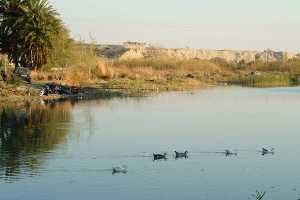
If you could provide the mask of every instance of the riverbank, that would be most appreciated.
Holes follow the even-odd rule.
[[[14,80],[7,84],[0,82],[0,102],[19,102],[44,100],[52,100],[69,99],[73,100],[101,98],[144,96],[166,91],[175,91],[196,89],[214,86],[235,85],[254,87],[265,87],[294,86],[300,84],[300,62],[297,60],[292,60],[285,63],[267,63],[241,64],[238,66],[218,60],[211,61],[199,60],[175,60],[167,58],[122,60],[112,59],[98,59],[95,65],[80,67],[79,66],[56,69],[50,68],[32,72],[32,84],[26,84],[23,82]],[[74,87],[79,88],[79,93],[70,93],[59,95],[58,94],[40,97],[39,93],[48,83],[52,83],[66,87]]]
[[[159,60],[112,61],[99,59],[96,65],[90,68],[86,66],[82,67],[71,67],[56,70],[48,69],[31,72],[32,84],[26,84],[20,81],[11,81],[7,84],[1,83],[0,90],[1,101],[7,102],[7,99],[17,99],[23,101],[26,99],[34,100],[39,99],[82,99],[120,97],[144,96],[163,91],[171,91],[186,90],[206,87],[210,85],[216,85],[217,81],[221,79],[222,70],[217,66],[210,63],[197,61],[176,61],[163,59]],[[79,88],[79,92],[75,94],[71,93],[60,95],[52,95],[39,97],[39,92],[49,83],[53,83],[60,86]]]
[[[0,104],[3,105],[11,104],[15,105],[19,104],[23,104],[27,102],[48,101],[54,102],[68,100],[72,101],[83,100],[89,100],[101,98],[103,99],[107,98],[111,98],[134,97],[138,97],[151,95],[156,94],[160,92],[167,91],[174,91],[194,89],[199,88],[208,87],[208,85],[202,82],[190,79],[186,79],[166,80],[135,80],[123,79],[106,81],[102,80],[97,83],[89,84],[85,84],[78,87],[79,92],[72,94],[51,94],[43,96],[39,96],[40,91],[45,87],[48,82],[34,82],[31,84],[22,84],[18,85],[8,84],[0,84]]]
[[[88,86],[80,87],[78,93],[74,94],[53,94],[45,96],[39,96],[40,91],[45,85],[45,83],[35,83],[31,84],[26,84],[18,86],[14,85],[0,84],[0,105],[3,106],[10,105],[21,106],[29,102],[38,102],[42,101],[49,102],[56,102],[68,100],[72,101],[85,100],[90,100],[99,98],[106,99],[104,98],[124,97],[129,96],[129,93],[123,92],[119,90],[108,89],[104,89],[101,87],[95,85],[93,86]]]

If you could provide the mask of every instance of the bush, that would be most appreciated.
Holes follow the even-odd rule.
[[[232,84],[240,85],[244,86],[257,87],[265,87],[284,86],[288,86],[296,84],[297,79],[294,79],[293,81],[293,77],[288,74],[284,73],[280,73],[276,74],[272,73],[273,74],[255,75],[247,76],[237,77],[229,81]]]
[[[293,74],[300,74],[300,59],[291,59],[285,62],[272,62],[268,63],[258,62],[250,64],[248,68],[252,70],[255,70],[267,72],[287,72]]]

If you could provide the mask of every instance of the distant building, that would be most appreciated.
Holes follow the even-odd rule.
[[[124,47],[129,49],[140,48],[146,48],[150,47],[150,45],[146,43],[140,42],[135,42],[127,41],[129,42],[124,42],[123,45]]]

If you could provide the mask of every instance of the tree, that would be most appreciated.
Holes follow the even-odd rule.
[[[69,66],[73,64],[75,59],[77,58],[75,57],[79,55],[72,55],[76,53],[75,50],[76,44],[73,39],[70,38],[69,33],[67,29],[62,29],[60,33],[59,32],[59,37],[53,39],[52,44],[53,47],[49,55],[47,65],[44,66],[44,68],[50,68],[54,66],[58,68],[64,68]]]
[[[0,51],[8,55],[9,60],[14,63],[16,67],[20,66],[32,69],[40,68],[47,63],[48,57],[53,47],[53,41],[58,37],[60,32],[64,29],[63,24],[58,14],[53,7],[49,5],[48,0],[0,0]]]

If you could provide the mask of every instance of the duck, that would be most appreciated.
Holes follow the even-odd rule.
[[[176,160],[178,158],[188,158],[188,151],[182,152],[173,151],[175,152],[175,156]]]
[[[262,155],[270,154],[274,154],[274,148],[271,148],[270,150],[266,148],[262,148],[262,152],[261,150]]]
[[[161,154],[157,154],[153,153],[153,158],[154,160],[158,160],[165,159],[166,161],[167,157],[167,153]]]
[[[113,176],[115,174],[121,173],[126,174],[128,172],[127,167],[128,166],[120,166],[122,167],[118,166],[116,167],[112,167],[112,172]]]
[[[236,157],[237,153],[233,153],[233,152],[229,150],[225,150],[224,154],[227,156],[230,156],[235,155]]]

